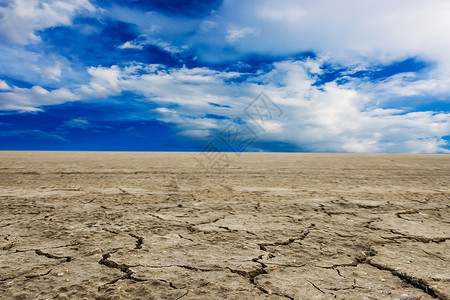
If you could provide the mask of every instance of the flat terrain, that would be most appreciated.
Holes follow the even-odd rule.
[[[450,299],[450,155],[333,154],[228,154],[229,166],[220,174],[208,174],[195,162],[200,153],[87,153],[65,152],[0,152],[0,299],[297,299],[390,299],[415,296],[425,299]]]

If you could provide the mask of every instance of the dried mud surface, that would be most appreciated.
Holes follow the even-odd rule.
[[[450,155],[326,154],[228,154],[231,163],[221,178],[206,176],[196,162],[197,153],[136,153],[0,152],[0,299],[360,299],[391,299],[416,296],[425,299],[450,299]]]

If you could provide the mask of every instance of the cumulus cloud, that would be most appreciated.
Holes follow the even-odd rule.
[[[370,69],[380,65],[415,57],[434,65],[434,69],[421,81],[415,81],[414,87],[408,81],[405,89],[395,82],[395,78],[388,79],[397,87],[398,95],[423,94],[428,90],[435,94],[439,91],[443,94],[450,92],[450,37],[447,33],[450,29],[450,3],[446,0],[400,0],[393,2],[389,0],[372,1],[348,0],[327,3],[311,0],[285,0],[277,2],[266,0],[245,0],[241,1],[224,1],[220,8],[205,19],[184,21],[155,13],[150,14],[117,7],[109,13],[113,17],[136,24],[144,31],[153,26],[158,26],[159,30],[152,32],[152,36],[175,47],[187,44],[195,53],[199,60],[215,63],[238,61],[249,54],[271,55],[276,57],[293,55],[301,52],[310,51],[328,59],[328,63],[355,70]],[[383,86],[388,87],[389,81]]]
[[[332,1],[325,4],[321,1],[309,0],[285,0],[281,1],[261,0],[244,0],[240,1],[224,1],[220,7],[205,19],[180,19],[155,13],[141,12],[124,8],[116,7],[107,13],[111,17],[138,25],[143,33],[153,26],[157,26],[158,30],[152,32],[154,38],[158,38],[175,46],[188,45],[195,50],[199,59],[214,62],[234,59],[238,60],[249,53],[279,56],[295,54],[304,51],[312,51],[321,55],[329,55],[331,59],[346,65],[387,63],[415,56],[439,63],[438,71],[449,75],[450,71],[450,37],[447,33],[450,28],[450,4],[448,0],[398,0],[394,2],[389,0],[369,1],[352,0]],[[237,41],[245,36],[245,43],[233,43],[233,52],[228,51],[230,42]],[[211,56],[211,49],[215,50]]]
[[[403,81],[396,82],[395,76],[391,79],[389,88],[385,87],[386,81],[380,81],[378,87],[375,81],[364,84],[358,78],[343,84],[332,81],[320,86],[314,85],[322,70],[320,66],[327,62],[319,58],[297,61],[285,61],[274,63],[269,72],[257,72],[251,75],[227,71],[218,71],[207,68],[170,68],[160,65],[131,64],[126,66],[98,67],[89,69],[91,79],[90,83],[71,90],[48,91],[40,87],[21,89],[14,87],[12,92],[7,93],[9,101],[3,104],[3,109],[35,109],[39,105],[60,102],[62,98],[78,100],[119,95],[126,90],[140,95],[149,102],[158,103],[160,107],[148,112],[148,117],[177,126],[179,135],[197,138],[211,138],[228,124],[233,117],[247,118],[243,110],[257,94],[263,91],[284,111],[282,117],[268,121],[265,134],[259,137],[260,142],[281,142],[293,144],[306,151],[381,152],[448,152],[444,138],[450,131],[450,114],[430,111],[412,112],[401,109],[387,109],[378,106],[377,93],[373,93],[373,89],[379,88],[387,94],[391,91],[394,96],[402,86],[396,88],[395,83],[403,85]],[[86,120],[78,119],[66,124],[80,127],[87,126]]]
[[[306,151],[396,152],[447,152],[448,146],[444,137],[449,135],[449,114],[436,111],[411,111],[406,108],[413,98],[447,101],[450,90],[450,17],[450,3],[446,0],[385,0],[373,1],[347,0],[324,3],[312,0],[285,0],[276,2],[268,0],[225,1],[218,9],[202,19],[177,17],[135,10],[114,5],[102,14],[112,19],[135,24],[140,30],[138,38],[113,46],[122,49],[144,50],[147,45],[154,45],[176,56],[187,50],[202,63],[230,63],[229,70],[219,71],[209,67],[171,68],[163,65],[130,63],[116,66],[87,66],[86,77],[75,85],[57,88],[70,64],[59,56],[51,57],[25,51],[23,45],[39,42],[38,31],[58,25],[70,25],[77,14],[96,10],[88,0],[15,0],[0,8],[0,39],[17,44],[6,48],[0,45],[2,75],[24,79],[35,84],[31,88],[16,87],[13,83],[0,80],[0,110],[39,111],[42,106],[80,100],[90,100],[118,96],[128,91],[139,95],[141,100],[155,103],[161,107],[148,112],[149,118],[176,125],[181,135],[199,138],[210,138],[236,116],[245,117],[243,110],[248,103],[263,90],[283,111],[282,118],[270,121],[265,134],[259,137],[261,142],[281,142],[294,144]],[[374,70],[377,66],[403,60],[412,56],[428,63],[429,69],[421,73],[410,71],[375,79],[354,76],[357,72]],[[314,59],[277,61],[254,73],[244,73],[253,66],[246,64],[245,57],[250,54],[277,57],[287,57],[310,50],[318,56]],[[336,79],[319,86],[316,82],[329,66],[333,69],[345,70]],[[72,119],[65,126],[93,126],[83,119]],[[401,103],[391,104],[395,99],[403,99]],[[11,58],[19,63],[10,65]],[[33,74],[23,74],[31,68]]]
[[[7,6],[0,6],[0,35],[7,39],[8,41],[19,44],[36,43],[40,41],[40,37],[36,33],[36,31],[55,26],[62,25],[71,25],[72,19],[75,15],[84,11],[91,12],[95,10],[94,6],[87,0],[49,0],[45,1],[37,0],[15,0],[8,2]]]
[[[61,63],[57,62],[52,66],[41,66],[33,64],[31,65],[31,69],[37,73],[41,74],[42,77],[50,79],[50,80],[59,82],[60,80],[61,75],[62,71],[61,67]]]
[[[0,80],[0,90],[9,90],[10,88],[9,86],[4,80]]]
[[[403,96],[403,97],[414,96],[426,96],[430,97],[447,94],[450,88],[450,78],[428,78],[424,79],[418,78],[416,74],[412,72],[405,73],[400,73],[385,79],[374,82],[368,81],[354,80],[355,86],[358,84],[360,88],[371,90],[373,94],[376,94],[380,97]]]
[[[150,45],[152,45],[160,48],[163,50],[168,52],[172,54],[180,53],[184,51],[189,47],[185,45],[184,45],[180,47],[173,46],[166,42],[165,42],[158,38],[153,38],[149,36],[145,35],[142,35],[134,40],[128,41],[117,47],[120,49],[128,49],[143,50],[145,46]]]
[[[30,88],[21,88],[14,86],[8,90],[0,94],[1,101],[0,102],[0,110],[13,111],[41,111],[41,106],[59,104],[66,102],[80,100],[80,96],[75,94],[68,89],[64,88],[52,90],[50,91],[40,86],[34,86]]]
[[[260,34],[242,44],[237,45],[237,50],[241,53],[259,53],[279,55],[308,51],[314,51],[324,55],[328,54],[337,60],[347,62],[369,60],[382,61],[386,62],[416,55],[422,55],[432,59],[450,61],[447,54],[450,46],[450,38],[444,29],[450,29],[450,3],[445,0],[422,1],[418,0],[399,0],[394,2],[387,0],[371,1],[346,0],[324,4],[323,2],[311,0],[285,0],[278,2],[267,0],[245,0],[237,2],[227,0],[215,15],[211,16],[210,21],[219,23],[222,27],[232,25],[244,28],[258,28]],[[212,36],[216,31],[206,37],[219,44],[221,40]]]
[[[78,82],[82,80],[85,75],[86,71],[77,67],[73,70],[74,62],[70,58],[55,53],[49,54],[44,51],[33,51],[33,49],[26,46],[18,45],[8,45],[0,43],[0,75],[5,77],[14,78],[37,85],[46,85],[54,87],[62,86],[70,82]]]
[[[144,45],[133,40],[134,41],[128,41],[118,47],[120,49],[135,49],[142,50],[144,47]]]

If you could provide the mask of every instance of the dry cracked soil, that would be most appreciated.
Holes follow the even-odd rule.
[[[355,154],[227,154],[230,163],[221,174],[207,173],[195,162],[200,153],[0,152],[0,299],[313,299],[420,299],[450,299],[450,232],[449,203],[450,155]]]

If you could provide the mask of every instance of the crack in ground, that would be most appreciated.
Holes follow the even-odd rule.
[[[348,214],[357,217],[356,213],[352,212],[336,211],[329,211],[323,204],[319,204],[319,207],[321,211],[330,217],[333,215],[343,215]]]
[[[294,300],[294,298],[283,294],[274,292],[270,290],[268,290],[261,286],[256,282],[256,277],[263,274],[267,274],[267,271],[264,269],[268,266],[258,261],[259,257],[254,259],[254,261],[260,263],[261,267],[256,269],[249,272],[250,271],[234,270],[236,269],[226,268],[231,272],[237,274],[248,279],[251,284],[256,288],[262,292],[268,295],[275,295],[287,298],[287,299]]]
[[[120,264],[108,259],[111,257],[111,253],[107,253],[102,255],[102,259],[98,263],[106,266],[110,268],[114,268],[120,270],[120,271],[130,275],[132,274],[132,271],[130,271],[130,266],[125,264]]]
[[[221,216],[223,217],[216,218],[212,220],[201,222],[193,224],[189,224],[187,225],[191,227],[193,226],[202,225],[206,224],[215,223],[225,218],[227,216]],[[150,216],[166,222],[175,222],[181,224],[185,224],[185,222],[180,220],[177,220],[165,219],[155,214],[149,213],[147,214]],[[186,214],[185,216],[187,216]]]
[[[173,264],[175,265],[164,265],[160,266],[156,265],[138,265],[140,266],[148,268],[166,268],[177,267],[195,271],[202,272],[207,272],[222,271],[222,269],[209,269],[199,268],[191,266],[185,265],[179,265]]]
[[[146,279],[141,279],[133,277],[134,272],[129,269],[132,267],[125,264],[119,264],[113,261],[107,259],[110,257],[110,253],[106,253],[108,254],[104,254],[102,258],[98,263],[106,266],[110,268],[114,268],[120,270],[120,271],[125,273],[124,276],[117,278],[98,287],[98,292],[100,292],[103,287],[107,285],[112,285],[122,280],[132,280],[138,282],[142,282],[149,281]]]
[[[23,272],[20,273],[15,276],[11,277],[7,277],[3,278],[0,279],[0,282],[3,282],[9,280],[13,280],[20,277],[25,274],[29,273],[35,270],[38,267],[35,267],[30,270]],[[40,274],[28,275],[23,276],[28,279],[44,276],[49,274],[52,270],[53,269],[49,269],[47,272]]]
[[[2,247],[2,250],[9,250],[15,246],[15,243],[9,243],[11,244],[7,244],[7,245]]]
[[[257,244],[260,248],[263,251],[268,252],[266,246],[285,246],[293,243],[298,240],[302,240],[306,238],[309,235],[310,231],[308,230],[300,236],[295,238],[291,238],[286,241],[271,243],[259,243]]]
[[[135,247],[135,249],[141,249],[142,247],[144,238],[131,233],[129,233],[130,236],[136,239],[137,239]]]
[[[175,206],[165,207],[161,207],[156,210],[155,213],[159,213],[162,210],[166,210],[180,208],[187,208],[190,210],[187,212],[195,211],[193,210],[197,211],[201,211],[200,210],[199,208],[192,207],[188,207],[181,205],[183,204],[179,204]]]
[[[257,236],[256,234],[247,230],[230,229],[230,228],[226,226],[214,225],[219,228],[224,229],[230,232],[244,232],[251,235],[256,236]]]
[[[41,255],[51,259],[56,259],[60,260],[61,259],[65,259],[66,262],[70,262],[72,259],[72,257],[68,256],[58,256],[48,253],[42,251],[38,249],[36,249],[35,252],[37,255]]]
[[[165,219],[159,216],[154,214],[148,213],[149,216],[159,219],[163,221],[164,221],[168,222],[172,220],[169,220]],[[181,222],[177,220],[176,220],[176,222]]]
[[[188,296],[189,290],[187,290],[185,294],[180,296],[181,297],[176,298],[176,300],[180,299],[186,296],[187,294]]]
[[[262,292],[269,295],[277,295],[289,299],[294,300],[294,298],[290,296],[284,294],[278,293],[268,290],[261,286],[257,284],[256,278],[260,275],[264,274],[268,274],[266,270],[267,266],[263,263],[259,261],[265,254],[259,256],[252,259],[253,262],[260,264],[260,268],[258,268],[249,272],[249,271],[236,270],[229,268],[228,269],[230,272],[235,273],[249,279],[249,282],[256,288]],[[278,242],[272,243],[258,243],[259,248],[263,251],[271,258],[275,256],[267,250],[266,246],[284,246],[289,245],[294,242],[298,240],[302,240],[306,238],[310,232],[309,230],[304,232],[301,236],[295,238],[291,238],[285,241]]]
[[[312,282],[308,280],[305,280],[308,282],[316,289],[322,293],[325,294],[325,292],[323,291],[317,286]]]
[[[408,219],[404,217],[402,216],[404,215],[411,214],[415,214],[420,212],[416,210],[407,210],[409,211],[396,212],[395,214],[398,218],[408,221],[415,221],[413,220]]]
[[[49,274],[52,270],[53,269],[49,269],[46,273],[31,275],[25,275],[24,277],[28,279],[32,279],[33,278],[45,276]]]
[[[190,224],[193,226],[208,224],[213,223],[219,222],[218,221],[226,218],[228,216],[226,215],[221,217],[211,220],[213,221],[207,221],[201,222],[194,224]]]
[[[403,233],[397,231],[393,229],[388,229],[373,227],[370,223],[374,221],[372,221],[365,225],[365,228],[367,228],[371,230],[379,231],[383,231],[394,234],[399,235],[403,238],[406,239],[418,242],[427,243],[433,242],[435,243],[439,243],[444,242],[449,239],[448,237],[436,238],[429,238],[421,236],[413,236]],[[397,237],[381,237],[384,239],[393,240],[393,239],[397,239]]]
[[[343,276],[338,268],[338,267],[345,266],[357,266],[357,262],[355,259],[355,263],[346,264],[338,265],[336,264],[330,267],[324,266],[313,265],[314,267],[326,269],[331,269],[336,271],[338,275],[339,276],[345,278],[345,276]]]
[[[193,239],[187,238],[178,233],[177,234],[180,238],[188,240],[192,242],[194,242],[194,240]]]
[[[56,249],[70,247],[77,246],[81,244],[80,242],[76,242],[71,244],[58,246],[42,248],[43,249],[45,250],[50,249]],[[16,250],[12,250],[9,252],[18,253],[27,252],[36,251],[36,249],[14,249]]]
[[[270,265],[271,267],[276,269],[276,267],[293,268],[302,268],[306,266],[308,266],[308,264],[307,263],[299,265],[283,264],[272,263],[268,263],[269,267]]]
[[[168,285],[170,288],[180,290],[178,289],[184,290],[184,288],[179,288],[174,285],[173,282],[162,279],[157,279],[157,280],[166,284],[168,284]],[[178,297],[177,299],[179,299]]]
[[[370,247],[367,255],[364,251],[362,255],[355,257],[355,261],[353,263],[345,264],[336,264],[330,267],[320,266],[314,266],[316,267],[328,269],[332,269],[336,270],[339,276],[344,277],[342,276],[338,267],[356,267],[361,263],[365,263],[380,270],[388,271],[394,276],[400,279],[404,282],[416,288],[420,289],[426,293],[434,298],[439,298],[446,299],[444,295],[440,295],[440,292],[434,289],[424,280],[420,278],[416,278],[400,272],[396,270],[380,264],[374,263],[370,258],[378,254],[378,253]],[[335,291],[340,290],[346,290],[358,288],[363,288],[356,285],[356,279],[352,287],[346,288],[336,288],[332,289],[326,288],[326,290],[331,290]],[[325,294],[321,289],[312,282],[306,280],[318,290]]]
[[[430,296],[434,298],[440,298],[445,299],[446,297],[440,294],[440,292],[431,287],[425,280],[411,276],[407,275],[387,266],[384,266],[380,264],[374,262],[370,259],[379,253],[377,252],[370,247],[370,251],[368,255],[363,258],[356,258],[359,263],[365,263],[380,270],[388,271],[394,276],[400,279],[404,282],[416,288],[420,289]]]
[[[13,279],[18,278],[16,277],[7,277],[5,278],[1,278],[0,281],[1,282]]]
[[[102,228],[102,230],[116,235],[120,233],[107,228]]]
[[[347,235],[337,232],[330,232],[340,237],[345,238],[353,238],[356,236],[354,235]]]
[[[130,194],[130,193],[123,189],[119,187],[115,187],[122,192],[124,194]]]
[[[132,276],[134,272],[130,270],[131,266],[124,264],[119,264],[116,262],[108,259],[111,257],[111,253],[107,253],[102,255],[102,259],[99,262],[99,264],[104,265],[107,267],[120,270],[121,272],[126,273],[121,277],[116,279],[106,284],[113,284],[117,282],[119,280],[127,279],[136,281],[140,282],[144,281],[148,281],[144,279],[139,279]],[[97,288],[100,290],[101,288],[102,287]]]
[[[257,269],[250,272],[246,271],[234,270],[235,269],[227,268],[233,273],[235,273],[249,279],[249,282],[256,288],[262,292],[269,295],[276,295],[287,298],[291,300],[294,300],[294,298],[287,295],[282,294],[278,293],[275,293],[269,290],[267,290],[261,286],[256,282],[256,277],[263,274],[268,274],[266,270],[265,270],[268,266],[263,263],[259,261],[265,255],[263,254],[259,256],[252,259],[252,261],[257,263],[260,264],[260,268]],[[265,251],[269,256],[271,255],[274,257],[271,253],[266,250],[262,250]],[[260,247],[261,249],[261,244]]]
[[[256,237],[258,236],[254,233],[247,230],[244,230],[232,229],[226,226],[214,225],[215,227],[226,230],[226,231],[234,233],[241,232],[243,232]],[[191,225],[189,225],[185,227],[188,231],[192,233],[199,232],[208,234],[212,232],[210,231],[204,230],[197,228],[195,228]],[[194,226],[197,226],[199,224],[194,224]],[[208,223],[210,223],[209,221]]]
[[[380,264],[372,262],[370,259],[366,261],[367,264],[380,270],[383,270],[388,271],[394,276],[398,277],[398,278],[412,286],[420,289],[426,293],[434,298],[440,298],[445,299],[445,295],[440,295],[439,291],[434,290],[426,281],[420,278],[416,278],[412,276],[410,276],[404,273],[399,272],[396,270]]]
[[[428,255],[432,256],[444,261],[450,261],[450,260],[446,258],[435,253],[429,252],[425,250],[421,249],[421,251],[422,251]]]
[[[404,238],[406,239],[413,240],[418,242],[427,243],[431,242],[438,243],[444,242],[449,238],[430,238],[419,236],[412,236],[407,234],[401,233],[392,229],[390,229],[389,232],[400,235]]]
[[[358,286],[356,282],[356,278],[355,280],[354,278],[353,283],[350,287],[338,288],[339,287],[333,288],[323,288],[324,290],[331,291],[339,291],[348,290],[352,290],[357,288],[364,289],[364,287]],[[338,272],[338,275],[344,278],[346,278],[345,277],[341,275],[339,270],[338,269],[334,269]],[[317,286],[311,282],[307,281],[311,284],[316,288],[318,288],[318,286]],[[335,295],[332,293],[331,293],[331,294]],[[319,290],[321,290],[320,288]]]

